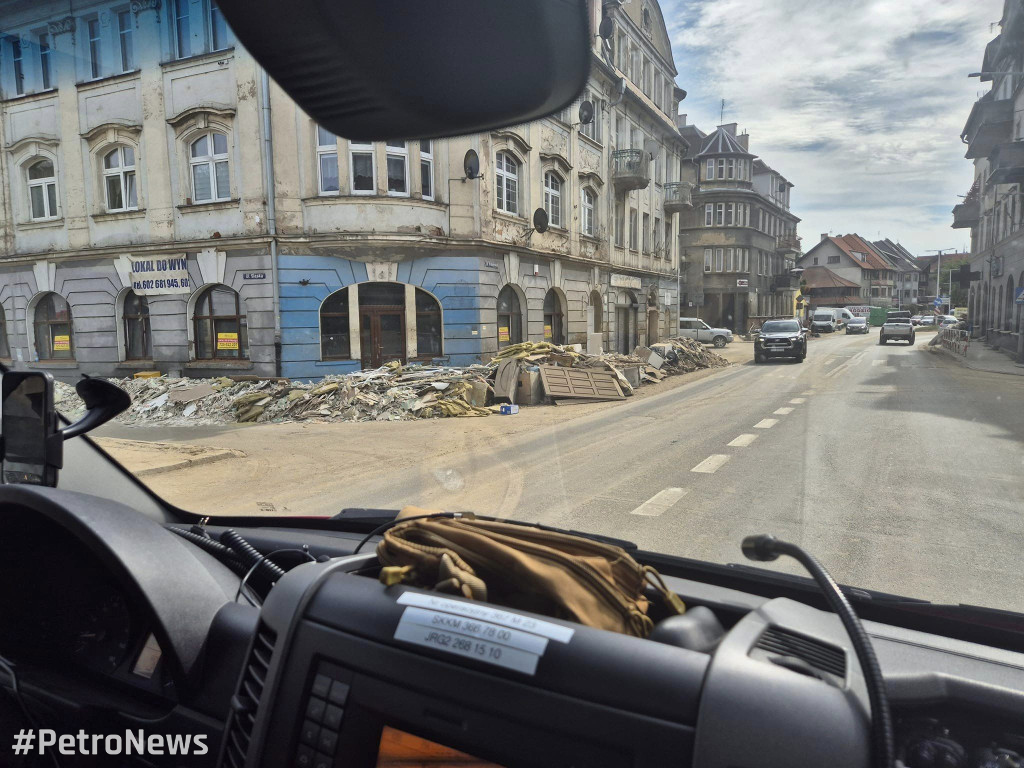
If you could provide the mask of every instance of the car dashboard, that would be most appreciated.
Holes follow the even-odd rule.
[[[22,691],[42,726],[68,733],[80,727],[204,734],[208,751],[188,758],[187,765],[375,768],[403,765],[538,766],[718,766],[869,765],[869,709],[859,663],[837,617],[799,598],[764,595],[702,580],[657,562],[667,584],[688,606],[706,608],[725,629],[720,641],[705,649],[612,633],[512,608],[379,582],[374,552],[352,555],[363,534],[309,527],[265,526],[238,529],[257,549],[304,548],[314,561],[292,567],[257,607],[240,599],[239,577],[211,556],[157,523],[113,502],[61,491],[2,487],[5,513],[0,523],[0,654],[18,670]],[[898,757],[907,766],[1011,766],[1024,749],[1024,653],[869,620],[864,622],[880,661],[893,709]],[[149,756],[142,765],[181,765],[181,758]],[[96,764],[64,757],[62,765]]]

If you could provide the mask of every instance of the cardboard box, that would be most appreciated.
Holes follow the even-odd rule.
[[[524,405],[535,405],[543,402],[544,396],[539,372],[527,370],[520,372],[514,401],[519,404]]]

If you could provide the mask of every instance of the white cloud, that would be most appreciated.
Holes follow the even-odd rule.
[[[673,44],[680,85],[691,93],[682,110],[705,132],[719,123],[719,99],[726,99],[725,122],[736,122],[751,134],[751,149],[795,184],[792,201],[807,247],[826,231],[896,238],[916,252],[965,244],[969,237],[964,230],[952,230],[950,209],[971,184],[972,170],[959,135],[973,102],[986,87],[965,75],[980,68],[984,47],[998,31],[989,26],[1001,16],[1001,0],[876,0],[862,4],[837,0],[663,0],[663,10]]]

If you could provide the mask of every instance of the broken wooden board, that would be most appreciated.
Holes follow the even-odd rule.
[[[502,360],[496,369],[494,383],[494,400],[499,401],[506,401],[514,404],[518,382],[519,370],[519,361],[513,358]]]
[[[601,400],[616,400],[625,398],[614,373],[589,369],[568,368],[543,365],[539,367],[542,382],[546,395],[555,399],[562,398],[587,398]]]
[[[556,406],[579,405],[607,402],[609,401],[605,399],[591,398],[562,398],[553,402]]]

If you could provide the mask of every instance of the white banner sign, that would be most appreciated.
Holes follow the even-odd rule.
[[[187,269],[187,260],[185,256],[157,257],[145,259],[130,259],[130,279],[132,290],[139,295],[152,295],[188,293],[192,290]]]

